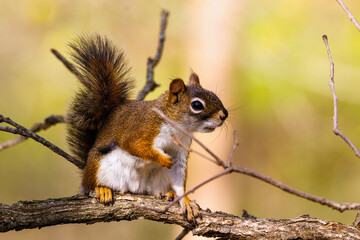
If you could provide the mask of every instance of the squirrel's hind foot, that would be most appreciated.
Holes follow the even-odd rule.
[[[114,200],[113,198],[113,194],[111,189],[107,187],[95,187],[95,189],[96,199],[101,203],[105,205],[109,205],[113,204]]]
[[[202,217],[200,211],[200,207],[194,200],[190,200],[186,195],[183,199],[183,200],[181,203],[181,209],[183,217],[188,221],[193,223],[196,224],[196,219],[199,218],[201,219]]]

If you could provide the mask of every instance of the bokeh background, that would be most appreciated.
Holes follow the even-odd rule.
[[[191,68],[199,74],[203,86],[217,93],[231,111],[226,127],[209,134],[197,134],[203,141],[220,156],[226,159],[233,144],[233,130],[238,130],[240,145],[234,157],[234,163],[250,168],[306,192],[340,202],[360,202],[360,161],[343,141],[331,133],[333,108],[331,95],[328,85],[329,65],[326,51],[321,36],[327,33],[335,64],[335,78],[339,104],[339,127],[360,148],[360,80],[360,35],[336,1],[322,0],[313,1],[261,0],[190,0],[186,1],[144,0],[125,1],[79,0],[26,0],[10,1],[0,0],[0,113],[28,127],[52,114],[63,114],[78,84],[76,78],[49,52],[52,47],[65,54],[67,42],[82,33],[97,32],[107,35],[126,51],[129,62],[133,67],[132,74],[137,80],[137,90],[144,85],[147,57],[154,55],[157,44],[161,8],[166,8],[170,13],[163,58],[155,71],[156,80],[162,85],[147,98],[155,98],[166,89],[171,78],[176,77],[187,78]],[[20,145],[0,152],[0,202],[8,204],[23,200],[43,199],[70,196],[79,192],[80,173],[75,166],[34,141],[29,140]],[[291,195],[250,177],[232,174],[205,186],[192,195],[202,207],[241,215],[243,209],[260,218],[293,218],[304,214],[351,225],[356,213],[352,211],[342,213]],[[1,234],[0,239],[115,239],[172,239],[182,231],[180,227],[147,221],[90,224],[66,225]],[[190,187],[222,170],[193,154],[190,160],[188,187]],[[59,125],[39,134],[66,150],[64,125]],[[360,17],[360,1],[345,1],[356,17]],[[0,132],[0,142],[13,138],[11,134]],[[196,239],[189,234],[185,239]]]

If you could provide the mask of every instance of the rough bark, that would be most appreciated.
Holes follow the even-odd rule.
[[[51,226],[60,224],[81,223],[92,224],[98,222],[103,222],[144,219],[166,223],[179,225],[183,227],[191,229],[193,234],[208,237],[219,237],[223,239],[341,239],[360,239],[360,230],[354,227],[335,222],[331,222],[320,219],[311,218],[307,216],[303,216],[293,219],[284,219],[280,220],[255,218],[248,215],[250,217],[241,217],[221,212],[212,212],[209,210],[202,211],[203,218],[195,225],[186,221],[179,215],[180,209],[178,205],[171,207],[167,213],[160,213],[133,206],[135,202],[141,205],[149,206],[159,208],[166,206],[169,202],[149,196],[136,195],[117,195],[116,200],[113,206],[107,207],[97,203],[95,199],[80,195],[75,196],[64,198],[33,201],[22,201],[10,205],[0,204],[0,232],[6,232],[12,230],[19,230]]]

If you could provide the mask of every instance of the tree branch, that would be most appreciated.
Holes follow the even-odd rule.
[[[166,205],[167,201],[154,198],[150,196],[136,195],[127,195],[116,195],[116,200],[113,206],[106,207],[96,202],[95,198],[90,198],[82,195],[78,195],[71,197],[38,201],[24,201],[9,205],[0,204],[0,232],[6,232],[12,230],[17,230],[47,227],[62,224],[84,223],[89,224],[100,222],[120,221],[124,220],[129,221],[140,219],[144,219],[171,224],[175,224],[191,230],[193,234],[206,237],[212,237],[244,239],[354,239],[360,239],[360,231],[354,227],[335,222],[330,222],[305,216],[291,219],[278,220],[240,217],[222,212],[201,211],[203,218],[198,221],[197,225],[193,225],[185,220],[179,215],[180,209],[178,205],[171,207],[167,213],[160,213],[144,209],[133,207],[131,203],[136,202],[142,205],[152,206],[158,208]]]

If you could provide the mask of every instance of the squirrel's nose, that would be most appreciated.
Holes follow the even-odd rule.
[[[225,109],[224,109],[220,111],[219,113],[219,117],[223,122],[228,116],[228,111]]]

